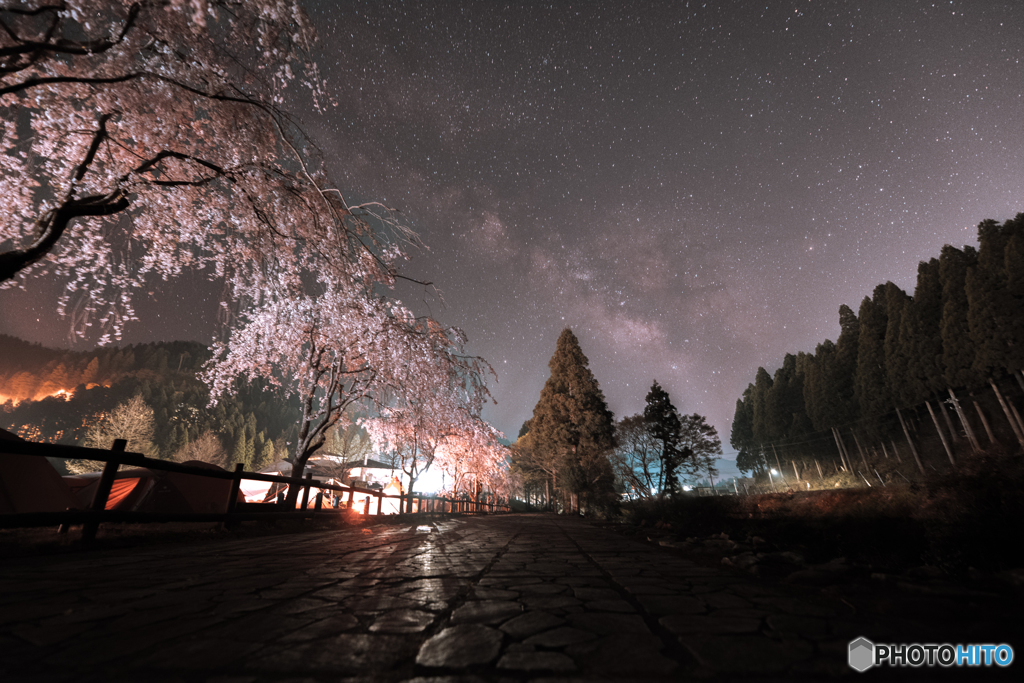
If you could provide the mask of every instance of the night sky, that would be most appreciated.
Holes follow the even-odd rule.
[[[413,250],[405,273],[437,283],[445,301],[410,286],[400,292],[410,304],[468,332],[472,351],[488,358],[500,376],[487,417],[513,439],[539,397],[560,329],[572,327],[617,418],[640,412],[653,379],[663,385],[680,411],[705,414],[727,444],[734,404],[761,364],[772,373],[786,352],[812,351],[818,342],[839,336],[838,306],[857,306],[876,284],[891,280],[912,293],[918,261],[937,256],[942,244],[976,244],[976,224],[986,218],[1003,221],[1024,210],[1024,10],[1023,2],[674,2],[499,3],[488,1],[457,3],[321,3],[310,7],[322,39],[320,66],[339,105],[320,117],[303,105],[303,124],[326,153],[334,180],[354,201],[376,199],[400,209],[430,250]],[[200,301],[206,286],[188,282],[156,289],[124,341],[212,337],[216,305]],[[52,317],[53,283],[29,281],[30,293],[0,292],[1,331],[55,345],[67,343],[68,323]]]

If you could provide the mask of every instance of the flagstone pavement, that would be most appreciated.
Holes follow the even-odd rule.
[[[860,675],[847,667],[848,642],[862,635],[875,642],[1013,642],[1020,606],[1014,600],[978,591],[906,591],[890,598],[865,587],[792,585],[748,576],[733,569],[701,566],[672,551],[627,538],[578,518],[538,514],[450,518],[263,537],[0,559],[0,681],[165,681],[237,683],[361,680],[373,681],[582,680],[811,680],[841,678],[930,680],[943,673],[960,681],[1018,673],[1002,670],[874,669]]]

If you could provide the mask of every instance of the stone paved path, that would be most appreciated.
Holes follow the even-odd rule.
[[[974,642],[1004,634],[1000,642],[1013,642],[1001,619],[1018,614],[1017,606],[991,596],[910,594],[896,601],[869,600],[855,593],[766,582],[726,569],[701,567],[669,551],[628,539],[577,519],[545,514],[446,519],[412,526],[383,525],[280,536],[0,561],[0,681],[208,681],[212,683],[259,683],[265,681],[410,680],[674,680],[694,678],[813,679],[855,675],[846,665],[846,644],[861,634],[880,642]],[[863,675],[895,674],[893,679],[933,678],[935,670],[875,670]],[[973,670],[987,679],[1007,671]]]

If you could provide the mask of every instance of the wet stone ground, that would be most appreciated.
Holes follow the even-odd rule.
[[[923,680],[942,673],[962,681],[982,673],[986,679],[1017,671],[904,669],[854,673],[847,665],[847,643],[861,635],[877,642],[1018,642],[1020,605],[1015,597],[975,591],[893,590],[849,584],[798,586],[746,575],[728,567],[703,567],[677,552],[627,538],[579,519],[549,515],[511,515],[444,519],[402,526],[382,525],[289,535],[0,560],[0,681],[198,681],[240,683],[359,680],[388,681],[561,680],[808,679],[857,676]]]

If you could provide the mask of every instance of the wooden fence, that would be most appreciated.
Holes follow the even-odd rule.
[[[33,512],[0,514],[0,528],[16,528],[58,526],[65,532],[72,525],[83,525],[83,541],[94,539],[100,523],[203,522],[220,522],[230,526],[243,521],[312,518],[322,515],[337,515],[354,509],[354,495],[366,496],[361,513],[365,515],[381,515],[384,498],[397,499],[399,512],[411,507],[413,514],[454,513],[493,513],[511,511],[508,505],[465,498],[453,498],[421,495],[385,494],[378,490],[339,486],[313,479],[310,472],[303,479],[245,471],[242,464],[237,464],[234,472],[217,469],[210,469],[150,458],[138,453],[125,452],[126,442],[118,438],[109,450],[22,441],[0,441],[0,453],[64,459],[81,459],[105,462],[99,483],[88,508],[49,512]],[[172,513],[107,510],[106,506],[119,465],[123,465],[232,481],[224,513]],[[302,487],[300,508],[285,508],[282,493],[276,503],[237,503],[238,494],[242,479],[272,482]],[[344,508],[323,507],[323,493],[326,489],[347,495]],[[309,500],[310,488],[320,489],[313,502]],[[377,498],[371,506],[370,497]]]

